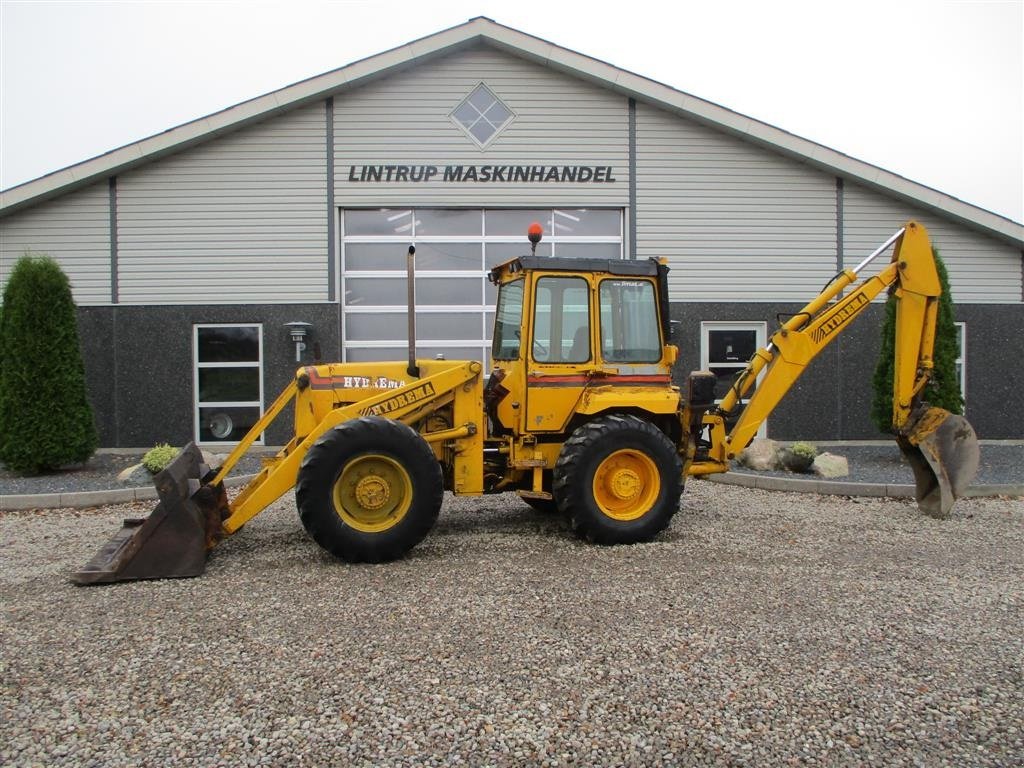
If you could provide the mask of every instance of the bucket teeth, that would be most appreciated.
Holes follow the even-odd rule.
[[[125,520],[122,527],[81,570],[72,575],[72,581],[79,585],[146,579],[198,577],[205,569],[206,553],[218,540],[221,530],[221,521],[228,513],[226,496],[222,484],[215,486],[204,484],[210,477],[209,467],[203,463],[202,452],[191,442],[168,467],[157,475],[154,480],[160,501],[148,518]]]

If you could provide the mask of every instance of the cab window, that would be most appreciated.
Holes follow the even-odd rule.
[[[600,283],[601,354],[605,362],[628,363],[652,363],[661,360],[661,343],[657,307],[653,282],[607,278]]]
[[[590,360],[589,283],[582,278],[568,277],[542,277],[537,281],[534,319],[532,358],[540,363],[582,363]]]
[[[520,352],[520,331],[522,315],[524,290],[524,280],[520,279],[501,286],[497,302],[492,350],[492,360],[511,360],[518,359]]]

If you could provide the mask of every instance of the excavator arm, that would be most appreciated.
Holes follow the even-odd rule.
[[[929,514],[946,517],[956,496],[964,491],[977,470],[979,451],[974,431],[964,418],[924,405],[919,398],[934,369],[933,355],[940,284],[928,234],[922,225],[910,221],[852,270],[841,271],[818,296],[787,321],[773,335],[768,345],[756,352],[717,408],[703,415],[702,425],[710,437],[706,458],[690,463],[688,474],[707,474],[727,471],[730,461],[751,442],[757,431],[814,358],[846,329],[882,291],[893,288],[897,301],[892,423],[900,446],[914,469],[918,504]],[[843,295],[857,280],[860,271],[893,245],[892,258],[887,266]],[[749,394],[749,400],[730,431],[726,433],[725,420]]]

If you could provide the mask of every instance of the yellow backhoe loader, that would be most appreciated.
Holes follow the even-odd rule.
[[[693,371],[682,391],[670,378],[679,351],[669,341],[668,268],[664,262],[519,257],[490,270],[498,295],[489,376],[480,361],[417,360],[415,353],[414,296],[410,296],[408,361],[304,366],[217,471],[209,470],[193,443],[155,480],[161,502],[147,519],[126,521],[121,531],[73,579],[79,584],[199,575],[208,551],[293,487],[301,523],[320,546],[348,562],[378,562],[398,559],[423,539],[437,520],[444,490],[470,496],[514,491],[534,508],[566,514],[578,536],[604,545],[649,541],[667,526],[677,510],[686,476],[724,472],[814,357],[833,340],[884,290],[893,289],[898,300],[892,420],[898,442],[914,469],[918,505],[928,514],[944,517],[976,473],[980,448],[967,420],[926,404],[920,398],[931,371],[940,284],[925,227],[911,221],[853,270],[841,271],[814,300],[781,326],[741,371],[722,402],[715,405],[715,374]],[[231,501],[222,481],[268,425],[293,402],[294,436]],[[889,265],[851,290],[861,269],[892,246]],[[747,403],[727,433],[727,421],[742,399]],[[537,226],[528,233],[535,250],[542,234]],[[410,292],[414,251],[409,248]]]

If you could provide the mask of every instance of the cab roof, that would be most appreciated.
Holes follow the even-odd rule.
[[[602,259],[546,257],[542,256],[529,255],[516,258],[490,269],[490,281],[497,284],[503,274],[512,275],[525,270],[538,271],[603,273],[620,276],[635,277],[657,277],[662,266],[657,259],[651,258],[644,260]]]

